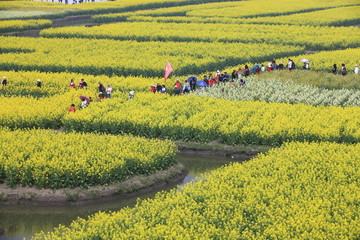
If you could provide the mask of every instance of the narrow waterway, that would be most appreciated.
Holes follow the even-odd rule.
[[[210,156],[202,156],[183,153],[178,155],[178,160],[185,166],[188,171],[187,175],[182,182],[142,196],[118,200],[105,200],[100,202],[81,205],[59,206],[8,205],[0,206],[0,240],[21,239],[25,238],[28,239],[36,233],[42,231],[47,232],[58,226],[59,224],[66,225],[79,217],[85,218],[90,215],[99,211],[116,211],[127,206],[133,206],[138,198],[143,199],[153,197],[156,193],[160,191],[178,187],[191,181],[195,178],[234,161],[244,161],[251,157],[237,158]]]

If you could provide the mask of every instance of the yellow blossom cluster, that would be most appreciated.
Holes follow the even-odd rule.
[[[20,31],[24,30],[41,28],[48,27],[51,25],[52,21],[48,20],[10,20],[6,21],[0,21],[0,33],[2,33],[12,31]]]
[[[283,142],[292,141],[307,141],[360,142],[360,107],[333,107],[315,106],[300,104],[292,104],[257,102],[249,101],[245,102],[207,97],[201,97],[192,95],[188,96],[171,97],[164,94],[138,93],[133,100],[124,102],[117,99],[112,99],[91,105],[86,109],[76,114],[67,115],[62,119],[65,129],[71,131],[92,131],[118,134],[129,133],[141,136],[188,140],[202,142],[208,142],[218,139],[227,144],[254,144],[277,145]]]
[[[330,50],[335,49],[351,47],[356,47],[360,45],[360,29],[356,28],[338,27],[286,26],[280,25],[247,24],[203,23],[164,23],[155,21],[153,22],[123,22],[92,27],[91,32],[85,27],[69,27],[45,29],[40,32],[40,35],[44,37],[61,38],[86,38],[107,39],[126,40],[149,41],[176,41],[189,42],[193,41],[218,42],[266,43],[304,46],[311,49],[326,49]],[[257,48],[257,46],[251,44],[250,47]],[[213,34],[220,31],[223,34]],[[141,17],[134,19],[141,20]],[[241,51],[237,53],[241,55]]]
[[[176,75],[207,71],[217,67],[232,66],[238,63],[252,60],[263,61],[270,57],[275,58],[303,53],[304,48],[296,46],[276,45],[261,43],[255,44],[233,43],[222,43],[212,42],[208,43],[196,42],[164,42],[154,41],[146,42],[85,39],[61,39],[0,37],[1,50],[8,52],[1,55],[0,67],[4,70],[26,70],[31,71],[36,70],[44,72],[63,72],[67,71],[88,74],[100,75],[102,74],[110,76],[114,75],[159,77],[163,75],[163,71],[166,61],[170,61],[176,70]],[[229,51],[229,49],[241,49],[241,51]]]
[[[300,143],[294,142],[272,150],[268,154],[259,156],[244,164],[234,163],[219,169],[181,188],[157,194],[154,199],[139,201],[134,208],[126,208],[117,212],[108,213],[100,212],[85,219],[74,220],[68,227],[61,226],[48,233],[37,234],[33,239],[182,239],[300,239],[356,239],[360,234],[359,195],[359,173],[360,145],[346,145],[326,142],[318,143]]]
[[[54,189],[65,188],[85,187],[93,185],[104,185],[120,181],[137,174],[149,174],[167,168],[175,162],[176,145],[169,141],[151,140],[130,136],[117,136],[75,133],[58,133],[48,130],[20,130],[12,131],[0,129],[0,143],[1,147],[0,158],[0,183],[6,183],[9,187],[22,186],[35,186],[39,188],[50,188]]]

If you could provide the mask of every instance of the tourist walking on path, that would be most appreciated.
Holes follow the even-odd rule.
[[[358,75],[359,74],[359,70],[358,65],[355,65],[354,72],[354,73]]]
[[[333,64],[332,72],[335,76],[337,73],[337,65],[335,64]]]
[[[347,72],[345,64],[343,62],[340,72],[342,76],[344,76],[348,73]]]

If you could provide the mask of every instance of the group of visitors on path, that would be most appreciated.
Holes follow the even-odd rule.
[[[341,64],[341,67],[339,71],[338,70],[337,64],[333,64],[332,73],[336,75],[339,74],[341,74],[343,76],[347,75],[348,72],[347,71],[345,64],[343,64],[345,63]],[[355,65],[354,72],[354,74],[359,74],[359,70],[358,65]]]
[[[107,84],[106,88],[99,80],[97,89],[99,93],[97,98],[96,101],[100,101],[103,99],[111,98],[113,91],[113,87],[112,89],[111,84]],[[88,85],[84,79],[82,79],[78,82],[78,86],[75,85],[74,80],[72,78],[69,84],[69,87],[75,89],[87,89]],[[81,103],[80,108],[85,108],[93,101],[91,97],[81,96],[79,96]],[[129,95],[128,100],[129,100],[133,99],[135,95],[134,91],[130,91],[128,95]],[[76,112],[75,104],[71,104],[70,109],[69,107],[69,112]]]

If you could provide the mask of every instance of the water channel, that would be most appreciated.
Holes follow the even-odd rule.
[[[168,190],[172,188],[176,188],[191,181],[195,178],[234,161],[238,162],[248,160],[251,156],[239,158],[222,157],[187,153],[182,153],[178,155],[178,161],[184,165],[188,171],[186,177],[179,183],[141,196],[118,200],[106,200],[99,202],[80,205],[54,206],[28,205],[0,205],[0,240],[28,239],[36,233],[42,231],[47,232],[61,224],[67,226],[72,221],[80,217],[85,218],[90,215],[99,211],[116,211],[127,206],[133,206],[138,198],[143,199],[153,197],[158,192],[164,190]]]
[[[70,4],[78,4],[94,2],[101,2],[110,1],[108,0],[32,0],[34,1],[38,1],[51,2],[55,3]]]

